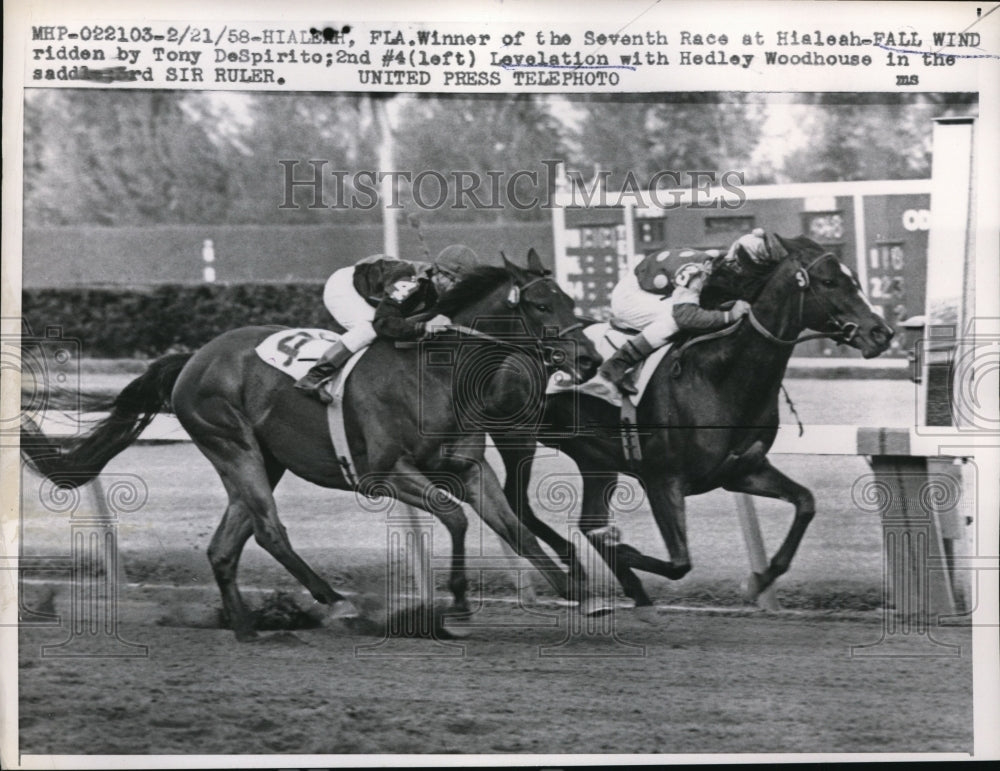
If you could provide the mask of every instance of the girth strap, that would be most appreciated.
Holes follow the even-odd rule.
[[[637,427],[637,408],[628,397],[622,399],[621,416],[621,433],[623,454],[629,469],[637,474],[642,461],[641,445]]]

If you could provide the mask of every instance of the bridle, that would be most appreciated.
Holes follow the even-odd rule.
[[[830,338],[839,342],[848,343],[856,336],[859,330],[858,325],[852,322],[840,322],[835,315],[835,309],[813,288],[810,271],[818,264],[827,259],[838,260],[832,252],[825,252],[804,267],[800,264],[794,276],[799,290],[798,325],[803,327],[804,303],[807,292],[823,307],[827,314],[827,321],[837,327],[835,331],[809,333],[793,339],[786,339],[779,337],[766,328],[753,311],[752,306],[747,315],[747,319],[753,329],[770,342],[783,346],[791,347],[810,340],[825,338]],[[743,325],[741,319],[724,328],[685,340],[676,350],[674,367],[671,373],[676,377],[679,373],[678,363],[680,357],[686,350],[695,345],[735,333]]]
[[[829,338],[842,343],[848,343],[858,334],[859,326],[852,322],[842,322],[836,318],[836,311],[826,299],[814,289],[811,278],[811,270],[818,264],[828,259],[832,259],[840,263],[832,252],[824,252],[804,267],[800,266],[796,271],[795,277],[799,292],[798,315],[797,323],[801,327],[803,323],[805,297],[807,293],[822,306],[826,314],[826,321],[836,327],[835,331],[810,333],[790,340],[781,338],[768,330],[755,315],[751,307],[747,317],[752,327],[767,340],[778,345],[793,346],[812,339]]]
[[[515,279],[507,295],[505,303],[508,308],[516,311],[523,321],[530,322],[521,302],[523,291],[540,282],[551,282],[558,288],[550,274],[546,274],[534,278],[523,284],[517,284]],[[452,324],[444,328],[476,338],[485,342],[516,348],[524,348],[524,341],[511,341],[464,325]],[[547,369],[557,369],[564,364],[565,353],[555,346],[536,339],[534,343],[542,353],[542,360]],[[563,328],[553,327],[545,327],[544,338],[555,341],[561,340],[585,327],[582,322],[578,321]]]
[[[521,304],[521,295],[523,291],[540,282],[550,282],[559,290],[558,286],[548,273],[532,279],[523,285],[513,284],[507,298],[506,303],[508,307],[519,312],[522,319],[528,324],[529,320]],[[563,351],[539,341],[538,344],[543,354],[543,360],[547,368],[558,368],[562,363]],[[543,336],[548,339],[560,340],[575,332],[581,330],[584,326],[582,322],[578,321],[563,328],[547,328]]]

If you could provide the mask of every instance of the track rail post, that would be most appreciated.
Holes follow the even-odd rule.
[[[735,497],[740,524],[748,554],[751,570],[755,573],[763,573],[768,567],[768,560],[753,500],[749,494],[743,493],[737,493]],[[773,584],[758,595],[756,602],[761,609],[772,611],[778,611],[782,609]]]

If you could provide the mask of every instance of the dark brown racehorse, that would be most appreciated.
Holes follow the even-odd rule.
[[[887,349],[893,333],[869,304],[854,274],[821,246],[806,238],[786,239],[771,237],[785,256],[772,265],[757,266],[746,260],[740,269],[718,268],[703,292],[703,300],[717,302],[741,297],[752,301],[752,313],[730,334],[693,345],[677,355],[678,347],[661,361],[636,411],[642,451],[642,466],[633,469],[623,456],[617,409],[598,398],[567,393],[548,396],[537,432],[493,432],[507,470],[505,490],[511,506],[528,528],[552,547],[566,564],[577,564],[572,544],[537,517],[526,497],[536,440],[562,450],[576,462],[583,477],[583,505],[579,524],[637,606],[652,604],[634,570],[638,569],[678,580],[691,569],[685,518],[685,497],[719,488],[785,500],[796,506],[789,532],[764,573],[751,575],[749,594],[752,599],[786,572],[816,509],[812,493],[772,466],[766,456],[777,434],[779,391],[791,353],[802,330],[810,329],[860,350],[867,359]],[[618,540],[616,529],[609,526],[609,506],[620,472],[635,474],[644,486],[657,524],[669,552],[670,562],[651,557]]]
[[[566,577],[511,511],[495,473],[484,460],[484,430],[455,408],[455,394],[463,387],[455,368],[481,350],[483,341],[540,362],[540,375],[557,366],[580,378],[591,377],[600,358],[575,319],[572,300],[550,279],[533,250],[525,271],[504,260],[505,266],[476,268],[441,298],[436,310],[479,332],[473,344],[444,339],[402,350],[389,341],[376,341],[347,379],[344,403],[346,433],[358,475],[355,486],[345,478],[332,448],[324,406],[293,388],[291,379],[259,359],[253,348],[280,327],[246,327],[222,334],[194,353],[169,355],[156,361],[115,399],[109,416],[73,446],[58,451],[30,422],[22,426],[22,451],[33,468],[58,484],[74,487],[94,478],[109,460],[131,444],[158,411],[173,411],[196,444],[218,471],[230,501],[207,552],[223,599],[224,610],[240,640],[257,636],[235,581],[241,551],[250,535],[310,591],[318,602],[333,606],[346,600],[296,554],[278,517],[272,491],[286,470],[325,488],[356,489],[360,494],[387,495],[435,514],[446,526],[453,542],[450,585],[458,610],[466,610],[465,535],[467,524],[460,502],[468,502],[491,528],[542,572],[563,597],[584,598],[582,576]],[[480,375],[490,377],[505,357],[478,356]],[[456,366],[442,366],[446,358],[427,359],[427,350],[455,354]]]

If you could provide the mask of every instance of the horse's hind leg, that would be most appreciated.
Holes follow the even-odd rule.
[[[815,499],[810,491],[775,468],[765,459],[758,468],[739,479],[723,486],[726,490],[779,499],[791,502],[795,507],[795,515],[785,539],[763,573],[752,573],[749,591],[749,599],[754,599],[780,576],[787,571],[808,526],[815,514]]]
[[[222,597],[224,610],[227,620],[232,626],[238,640],[249,640],[257,636],[254,630],[249,611],[243,600],[236,583],[238,562],[244,546],[253,531],[252,519],[245,506],[238,502],[231,502],[227,507],[222,519],[212,538],[208,550],[208,557]]]
[[[249,640],[257,636],[250,619],[250,614],[239,591],[236,579],[239,560],[246,542],[253,533],[252,513],[240,500],[229,504],[208,548],[208,557],[223,600],[223,605],[238,640]],[[268,484],[273,491],[285,470],[273,462],[267,462]]]
[[[240,521],[245,518],[250,521],[253,534],[258,544],[283,565],[320,603],[332,605],[345,599],[310,568],[292,548],[285,529],[279,519],[264,458],[254,438],[247,432],[240,442],[219,438],[214,440],[202,438],[198,446],[213,464],[221,477],[229,498],[229,505],[219,538],[217,558],[225,560],[246,526]],[[232,606],[232,599],[224,594],[223,601],[231,604],[226,610],[235,628],[245,631],[250,623],[245,607]]]

